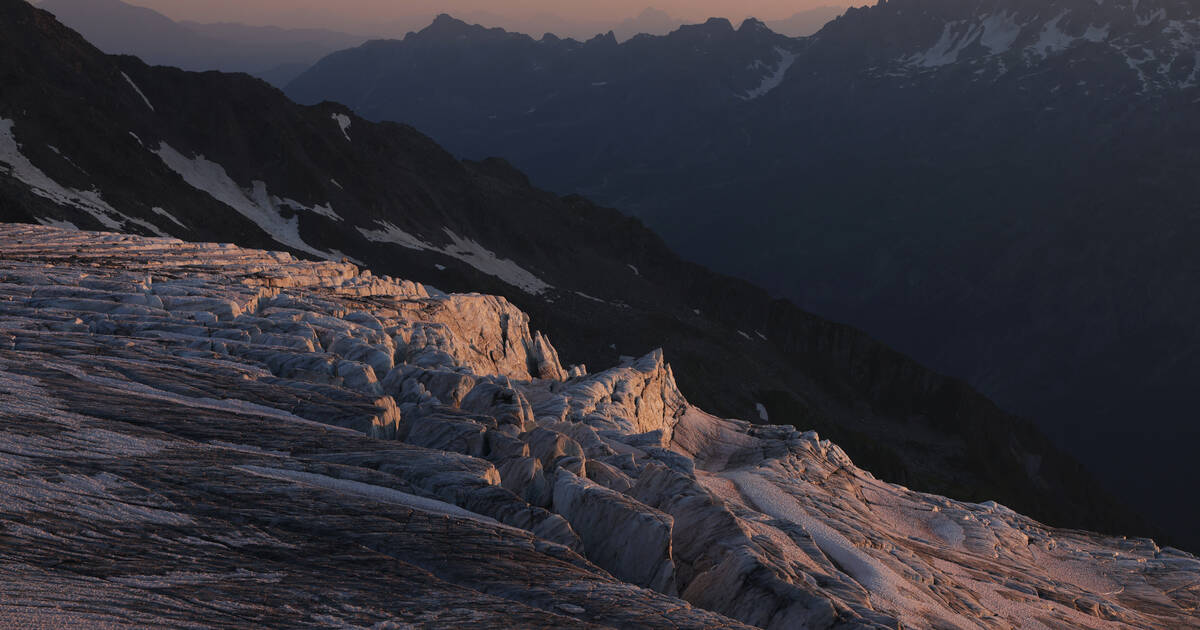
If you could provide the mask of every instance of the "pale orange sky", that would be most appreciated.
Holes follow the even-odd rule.
[[[788,17],[801,10],[824,5],[849,6],[848,0],[479,0],[125,0],[130,3],[150,7],[178,20],[192,20],[204,22],[234,21],[252,24],[268,24],[286,27],[323,27],[346,30],[369,30],[386,22],[403,22],[444,12],[461,15],[487,13],[523,20],[538,13],[549,13],[572,21],[591,22],[617,22],[636,15],[651,6],[688,21],[700,21],[709,16],[727,17],[736,24],[745,17],[754,16],[764,20],[775,20]]]

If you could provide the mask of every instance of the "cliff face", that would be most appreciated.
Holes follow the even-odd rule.
[[[0,510],[5,547],[0,618],[16,624],[98,626],[294,627],[298,625],[546,627],[829,628],[1185,627],[1200,623],[1200,559],[1151,542],[1048,527],[998,504],[959,502],[880,481],[816,433],[718,418],[687,402],[677,385],[661,351],[596,372],[563,368],[552,343],[504,298],[442,293],[340,262],[304,262],[288,254],[221,245],[24,225],[0,225],[0,486],[8,498]]]
[[[1003,413],[958,381],[939,376],[853,329],[817,318],[751,285],[682,261],[638,221],[576,197],[560,197],[533,187],[525,176],[503,161],[461,162],[408,126],[367,122],[337,104],[300,107],[266,84],[243,75],[195,74],[102,54],[73,32],[19,0],[0,0],[0,219],[285,249],[307,259],[345,260],[448,290],[496,293],[533,317],[574,362],[609,366],[662,347],[677,370],[679,389],[696,404],[724,415],[820,430],[885,479],[967,500],[998,500],[1053,524],[1122,533],[1144,532],[1141,521],[1115,505],[1078,466],[1023,421]],[[539,377],[561,376],[544,340],[514,338],[515,315],[480,334],[479,343],[498,355],[498,372],[530,365]],[[475,303],[444,307],[469,318]]]

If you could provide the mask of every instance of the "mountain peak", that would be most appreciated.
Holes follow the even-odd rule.
[[[598,34],[586,42],[588,44],[593,45],[597,44],[617,46],[618,42],[614,32],[610,30],[606,33]]]
[[[686,24],[679,27],[672,35],[678,36],[707,38],[716,37],[722,37],[734,34],[736,32],[728,19],[719,17],[712,17],[702,23],[698,24]]]
[[[454,39],[489,30],[479,25],[472,25],[449,14],[443,13],[437,16],[430,25],[420,31],[416,35],[422,38],[443,40]]]
[[[707,29],[726,31],[732,31],[734,30],[731,23],[727,18],[719,17],[711,17],[706,20],[702,26]]]
[[[753,17],[748,17],[743,21],[738,30],[739,33],[747,33],[767,31],[768,33],[771,29],[763,22]]]

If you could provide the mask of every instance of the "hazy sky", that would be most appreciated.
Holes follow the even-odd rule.
[[[541,12],[578,22],[617,22],[634,16],[651,6],[688,21],[698,21],[710,16],[728,17],[737,24],[742,18],[752,15],[764,20],[783,19],[801,10],[824,5],[848,6],[848,0],[481,0],[127,0],[132,4],[150,7],[178,20],[192,20],[205,22],[228,21],[289,27],[323,27],[347,30],[369,30],[383,23],[403,22],[444,12],[462,15],[494,14],[505,18],[526,19]]]

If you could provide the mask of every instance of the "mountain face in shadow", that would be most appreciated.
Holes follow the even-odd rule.
[[[786,38],[751,20],[736,29],[722,19],[628,42],[539,40],[443,20],[403,41],[380,42],[330,55],[288,86],[287,93],[302,103],[336,99],[371,120],[406,120],[460,156],[504,155],[538,184],[560,192],[576,192],[635,213],[685,257],[748,280],[822,315],[859,327],[942,371],[963,376],[1005,406],[1029,416],[1125,497],[1191,536],[1200,507],[1173,502],[1175,480],[1200,474],[1192,456],[1200,372],[1200,316],[1197,206],[1200,165],[1200,19],[1193,3],[1164,0],[1147,2],[894,0],[845,13],[809,39]]]
[[[351,260],[378,272],[416,280],[449,291],[483,291],[503,295],[534,318],[570,361],[609,366],[661,347],[679,374],[679,387],[693,403],[727,416],[818,429],[883,478],[969,500],[997,500],[1051,523],[1125,533],[1149,529],[1107,497],[1085,472],[1025,421],[1007,414],[963,383],[940,375],[854,329],[813,316],[747,282],[716,274],[679,258],[641,222],[583,199],[544,192],[504,160],[460,161],[413,128],[395,123],[371,123],[338,104],[299,106],[268,85],[249,76],[188,72],[105,55],[51,17],[19,0],[2,0],[0,39],[0,219],[283,249],[307,258]],[[699,43],[725,25],[712,25],[691,32]]]
[[[203,24],[194,22],[176,22],[155,11],[116,0],[42,0],[37,6],[53,13],[63,23],[79,31],[100,49],[112,54],[132,54],[154,65],[168,65],[195,71],[212,70],[250,73],[282,87],[317,60],[330,52],[362,43],[364,37],[320,29],[287,29],[226,23]]]

